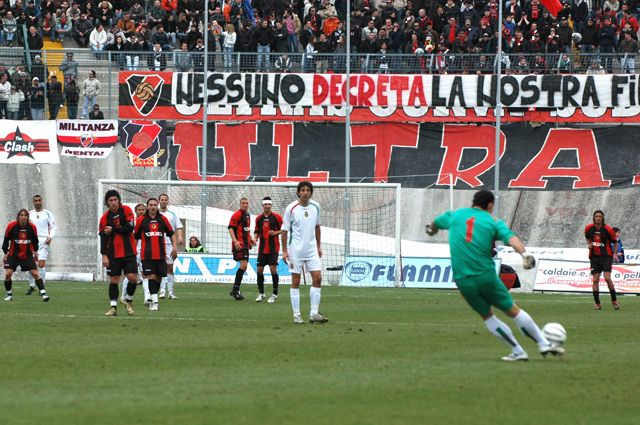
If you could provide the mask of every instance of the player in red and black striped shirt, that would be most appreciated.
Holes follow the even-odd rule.
[[[229,223],[228,230],[232,240],[232,252],[234,260],[239,261],[240,265],[236,273],[234,284],[230,295],[238,301],[245,299],[240,291],[240,287],[243,276],[247,268],[249,256],[249,251],[252,247],[254,243],[250,233],[250,216],[248,212],[249,201],[246,197],[240,198],[240,208],[232,216]]]
[[[254,232],[256,243],[259,239],[259,246],[257,264],[257,282],[259,294],[255,302],[261,302],[265,299],[264,290],[264,266],[269,265],[272,278],[272,288],[273,292],[271,296],[268,300],[268,303],[274,303],[278,296],[278,287],[279,277],[277,273],[278,256],[280,248],[279,235],[281,234],[282,218],[279,214],[272,212],[272,201],[269,196],[265,196],[262,201],[263,209],[263,213],[257,216],[255,222]]]
[[[615,288],[611,276],[613,257],[613,253],[617,251],[618,242],[615,233],[612,228],[605,223],[603,210],[596,210],[593,215],[593,223],[586,226],[584,232],[588,247],[591,266],[593,298],[595,302],[594,309],[600,310],[601,306],[599,294],[599,282],[601,273],[604,273],[604,278],[609,289],[613,306],[616,311],[620,308]]]
[[[137,219],[134,234],[135,238],[141,240],[141,250],[140,254],[142,265],[143,273],[148,282],[151,301],[149,308],[152,311],[158,311],[158,293],[162,278],[167,276],[166,249],[165,236],[171,238],[173,248],[171,254],[175,259],[177,242],[173,229],[168,219],[158,211],[158,200],[154,198],[150,198],[147,202],[147,209],[146,214]]]
[[[5,301],[12,301],[12,275],[19,266],[22,271],[29,271],[40,291],[41,296],[44,302],[49,301],[49,297],[46,292],[36,264],[39,244],[36,227],[29,220],[29,212],[25,209],[21,209],[18,213],[16,220],[12,222],[7,226],[2,246],[4,254],[3,260],[5,272],[5,278],[4,283],[6,291]]]
[[[110,280],[109,290],[110,308],[104,315],[111,316],[117,315],[118,284],[120,276],[123,272],[128,280],[125,304],[129,316],[134,314],[132,302],[136,287],[137,278],[136,245],[133,235],[135,220],[133,211],[128,206],[122,205],[120,193],[115,190],[107,190],[104,200],[108,208],[99,221],[99,233],[101,240],[102,265],[105,267]]]

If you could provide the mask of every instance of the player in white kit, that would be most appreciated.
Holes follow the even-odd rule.
[[[300,324],[304,323],[300,310],[300,295],[299,288],[301,274],[307,271],[311,273],[312,285],[310,289],[310,302],[311,306],[309,319],[310,323],[325,323],[329,320],[319,312],[319,308],[321,296],[321,275],[322,266],[320,258],[322,257],[321,240],[321,231],[320,206],[317,202],[310,199],[313,193],[313,184],[308,181],[301,181],[297,187],[298,201],[292,202],[286,209],[284,214],[281,237],[283,252],[283,261],[288,264],[292,275],[290,294],[294,323]]]
[[[160,290],[158,294],[159,298],[165,298],[165,294],[168,293],[168,299],[176,299],[174,291],[174,280],[173,263],[177,255],[172,257],[173,244],[172,246],[171,238],[167,237],[165,238],[167,269],[167,277],[162,279]],[[169,197],[167,194],[161,194],[158,199],[159,203],[159,212],[168,219],[176,235],[176,241],[179,245],[183,243],[183,226],[177,215],[172,211],[168,209]]]
[[[150,296],[148,284],[148,279],[144,278],[142,273],[141,252],[141,240],[138,240],[137,243],[137,257],[136,255],[138,270],[138,279],[141,279],[143,288],[145,306],[147,306],[150,301]],[[146,214],[146,205],[142,203],[135,205],[134,212],[137,218]],[[122,292],[120,300],[122,304],[126,305],[126,300],[128,281],[127,277],[125,276],[122,287]],[[141,282],[136,282],[137,285]]]
[[[51,243],[55,235],[56,229],[56,225],[54,216],[52,212],[43,208],[43,199],[41,195],[36,195],[32,198],[34,209],[29,212],[29,219],[36,227],[38,235],[39,248],[38,249],[38,260],[37,264],[41,279],[45,282],[46,268],[46,261],[48,257],[49,249]],[[37,290],[35,281],[30,273],[28,276],[29,287],[25,295],[30,295]]]

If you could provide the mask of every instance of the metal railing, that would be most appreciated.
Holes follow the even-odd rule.
[[[214,52],[208,56],[208,69],[212,72],[267,72],[344,73],[348,59],[353,73],[392,74],[492,74],[496,71],[497,59],[496,54],[457,54],[449,53],[405,54],[347,54],[318,53],[314,54],[298,53]],[[96,77],[101,83],[101,91],[96,100],[105,116],[113,119],[118,117],[118,70],[201,72],[204,66],[204,54],[196,52],[169,51],[155,52],[147,51],[125,52],[106,51],[95,53],[87,49],[48,50],[40,52],[27,52],[18,48],[0,49],[0,63],[5,65],[11,73],[18,66],[23,66],[30,77],[37,71],[49,76],[56,74],[59,81],[69,82],[69,76],[59,70],[59,62],[66,57],[66,53],[74,53],[74,59],[77,63],[78,74],[75,78],[79,87],[88,76],[90,70],[96,71]],[[504,54],[502,64],[503,72],[507,74],[612,73],[637,73],[635,56],[617,53],[609,54],[600,53],[584,54],[575,51],[570,53]],[[43,65],[37,64],[34,60],[37,53],[41,57]],[[83,103],[81,98],[78,113],[80,117]]]

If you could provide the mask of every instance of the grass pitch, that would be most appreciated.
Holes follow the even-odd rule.
[[[640,297],[621,297],[621,311],[613,311],[605,294],[604,311],[593,311],[589,296],[516,295],[516,301],[531,314],[540,326],[549,321],[561,322],[568,331],[567,354],[564,358],[541,358],[532,342],[516,334],[532,360],[513,365],[498,359],[509,351],[487,332],[482,322],[455,292],[400,289],[323,288],[321,311],[331,319],[327,325],[293,325],[287,286],[275,304],[255,304],[256,286],[243,287],[247,300],[238,303],[228,296],[229,286],[177,285],[178,300],[161,302],[159,313],[143,309],[140,293],[136,293],[136,316],[128,317],[121,305],[118,318],[103,317],[108,306],[106,284],[49,283],[50,303],[45,304],[36,296],[24,297],[25,283],[14,284],[14,301],[0,303],[2,365],[0,369],[0,425],[37,424],[325,424],[638,424],[637,392],[640,380],[636,361],[640,348],[638,317]],[[301,288],[303,317],[308,317],[308,288]]]

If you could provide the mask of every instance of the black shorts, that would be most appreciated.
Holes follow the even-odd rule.
[[[591,272],[592,275],[599,274],[603,272],[611,272],[612,268],[613,258],[606,256],[595,256],[590,258],[590,262]]]
[[[238,250],[233,249],[232,252],[234,261],[248,261],[249,257],[249,253],[248,249],[244,249]]]
[[[38,268],[33,257],[28,259],[22,260],[18,259],[14,257],[7,257],[7,261],[4,265],[4,269],[10,269],[15,271],[19,266],[22,271],[28,271],[33,270]]]
[[[277,253],[273,253],[265,254],[260,253],[258,254],[257,265],[259,267],[263,267],[267,265],[271,266],[273,265],[277,265],[278,263],[278,255]]]
[[[144,276],[156,275],[156,277],[167,277],[167,265],[166,260],[142,260],[142,268]]]
[[[137,261],[135,255],[130,257],[118,258],[112,259],[111,257],[109,260],[109,265],[106,270],[108,276],[120,276],[122,273],[127,274],[137,274],[138,272]]]

